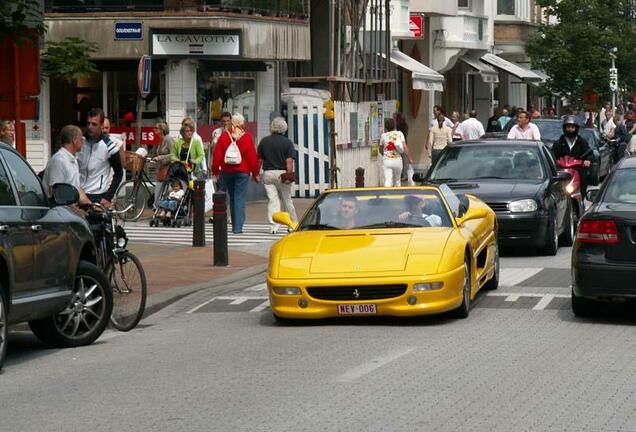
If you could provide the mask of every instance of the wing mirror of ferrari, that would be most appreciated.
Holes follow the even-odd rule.
[[[272,217],[273,221],[279,224],[284,225],[290,228],[290,229],[294,229],[296,228],[298,224],[293,222],[292,222],[290,214],[287,212],[277,212],[272,215]]]

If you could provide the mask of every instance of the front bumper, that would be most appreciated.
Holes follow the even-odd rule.
[[[544,246],[548,227],[548,218],[546,214],[537,211],[530,213],[507,213],[502,212],[496,214],[498,225],[498,242],[502,245],[527,245],[535,247],[540,247]]]
[[[610,261],[605,258],[604,254],[577,254],[575,249],[573,254],[572,265],[572,286],[574,294],[581,297],[600,298],[598,297],[636,298],[636,284],[634,284],[634,276],[636,273],[636,262],[622,262]]]
[[[449,311],[459,307],[462,301],[462,294],[464,275],[464,268],[461,266],[447,273],[423,276],[390,277],[376,278],[325,278],[303,279],[273,279],[268,276],[267,282],[272,312],[277,316],[283,318],[312,319],[318,319],[343,316],[338,313],[338,304],[375,304],[377,312],[374,316],[413,316],[435,314]],[[346,300],[324,300],[313,298],[308,294],[307,287],[320,286],[338,286],[375,285],[407,284],[406,292],[398,297],[358,301]],[[413,285],[417,283],[434,282],[444,281],[444,287],[435,291],[413,292]],[[301,291],[301,295],[278,295],[274,293],[273,287],[298,287]],[[416,298],[415,304],[411,305],[407,300],[411,295]],[[299,306],[301,300],[306,301],[306,307]]]

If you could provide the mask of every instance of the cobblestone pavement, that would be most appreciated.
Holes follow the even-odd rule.
[[[508,256],[502,259],[502,285],[497,291],[482,294],[467,320],[456,320],[442,316],[411,320],[389,319],[334,320],[298,326],[278,326],[264,304],[263,275],[256,275],[213,290],[200,291],[152,315],[140,329],[126,334],[108,332],[97,345],[71,350],[46,350],[23,334],[15,335],[0,387],[0,407],[13,415],[2,417],[0,430],[40,431],[45,423],[50,430],[90,430],[218,431],[636,431],[636,335],[633,314],[617,315],[610,313],[586,320],[576,319],[567,306],[569,291],[569,250],[563,249],[556,258]]]

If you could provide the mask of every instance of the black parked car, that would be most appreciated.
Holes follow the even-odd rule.
[[[594,153],[594,158],[588,172],[588,183],[592,185],[598,185],[603,178],[608,175],[612,167],[612,150],[607,141],[603,139],[597,129],[581,127],[579,130],[579,135],[587,141]],[[531,119],[531,122],[537,126],[541,134],[541,140],[551,151],[553,143],[559,139],[563,132],[561,119],[549,118]],[[514,124],[509,122],[502,133],[504,139]]]
[[[552,153],[540,142],[517,140],[478,140],[453,143],[445,148],[435,165],[428,171],[427,178],[429,182],[446,183],[456,192],[472,194],[484,201],[496,212],[498,223],[498,240],[501,245],[521,245],[539,248],[546,254],[555,255],[559,245],[571,246],[574,236],[573,211],[570,198],[564,188],[572,177],[567,173],[558,171]]]
[[[575,314],[581,316],[587,315],[594,311],[595,300],[615,298],[636,298],[636,285],[633,280],[636,273],[636,158],[621,159],[600,190],[588,190],[588,197],[593,203],[580,222],[572,255],[572,307]]]
[[[31,168],[20,155],[7,145],[0,143],[0,368],[6,355],[8,325],[26,321],[36,336],[47,344],[57,347],[68,347],[90,344],[100,336],[109,320],[112,308],[112,292],[108,280],[100,269],[94,265],[95,247],[92,235],[86,220],[67,205],[78,201],[78,191],[70,185],[56,185],[52,204],[47,197],[41,182]]]

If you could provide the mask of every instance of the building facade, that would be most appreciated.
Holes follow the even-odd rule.
[[[44,166],[49,155],[54,151],[57,132],[66,124],[73,123],[84,126],[87,111],[94,106],[104,109],[116,131],[126,131],[129,145],[135,142],[135,126],[140,120],[142,127],[141,143],[147,145],[158,143],[152,127],[157,119],[165,119],[169,123],[171,135],[178,136],[182,118],[191,116],[197,124],[197,131],[207,143],[223,111],[240,112],[245,116],[248,128],[257,140],[268,134],[271,114],[280,112],[281,62],[310,60],[309,0],[288,1],[283,5],[274,1],[199,0],[195,1],[158,0],[101,2],[88,0],[79,5],[73,0],[46,1],[45,23],[48,27],[46,38],[54,41],[69,37],[76,37],[97,44],[98,50],[91,56],[99,72],[71,84],[52,78],[43,88],[40,140],[29,140],[29,160],[36,169]],[[142,119],[137,118],[139,95],[137,77],[139,60],[144,55],[151,55],[151,81],[148,95],[143,101]]]

